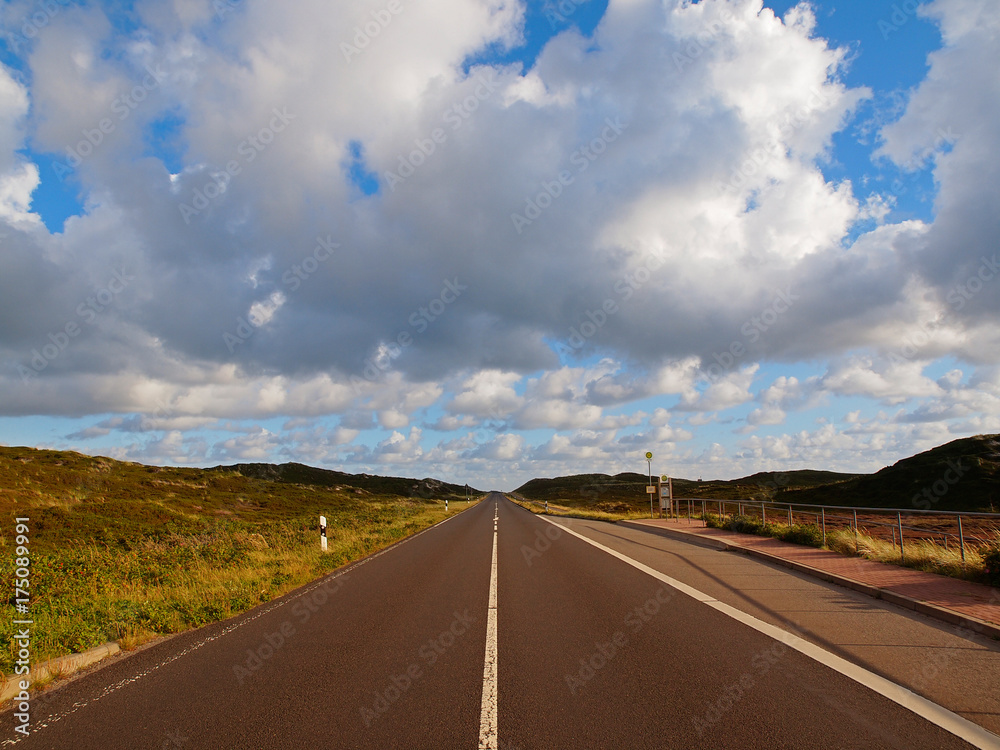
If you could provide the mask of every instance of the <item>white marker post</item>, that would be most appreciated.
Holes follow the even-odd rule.
[[[320,516],[320,532],[321,550],[325,552],[328,550],[327,531],[327,521],[325,516]]]

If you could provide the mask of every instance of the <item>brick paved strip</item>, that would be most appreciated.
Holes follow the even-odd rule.
[[[949,577],[781,541],[776,539],[699,526],[685,520],[652,519],[617,522],[624,525],[664,534],[714,548],[739,551],[869,595],[954,625],[961,625],[977,632],[1000,639],[1000,589]]]

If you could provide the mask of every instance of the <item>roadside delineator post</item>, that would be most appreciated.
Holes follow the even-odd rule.
[[[320,534],[321,550],[325,552],[328,550],[327,531],[327,521],[326,517],[321,515],[320,518]]]

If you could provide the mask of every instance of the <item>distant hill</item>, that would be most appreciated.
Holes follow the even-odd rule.
[[[957,440],[900,461],[873,474],[808,488],[792,488],[777,493],[775,500],[782,502],[869,507],[887,507],[958,511],[1000,512],[1000,435],[981,435]]]
[[[555,478],[532,479],[514,491],[531,500],[542,502],[547,501],[570,507],[590,508],[612,512],[648,506],[649,500],[645,491],[649,475],[627,472],[612,476],[605,474],[586,474]],[[723,499],[771,499],[777,493],[786,488],[806,488],[855,478],[859,475],[809,470],[802,470],[784,473],[766,472],[735,480],[717,480],[697,481],[674,477],[673,484],[675,497]]]
[[[317,468],[297,463],[273,464],[249,463],[214,467],[208,471],[222,471],[235,472],[249,478],[293,484],[340,488],[349,487],[379,494],[440,499],[466,499],[466,486],[442,482],[432,478],[416,479],[389,477],[365,474],[356,475],[333,470]],[[482,494],[479,490],[471,489],[472,494]]]
[[[888,507],[1000,512],[1000,435],[983,435],[957,440],[901,461],[874,474],[849,474],[812,470],[757,473],[740,479],[696,481],[674,478],[674,497],[759,500],[783,502],[868,507]],[[616,475],[590,474],[534,479],[514,491],[530,500],[612,512],[648,507],[649,501],[645,492],[648,476],[640,473],[623,473]]]
[[[188,512],[194,507],[200,512],[245,516],[293,512],[301,505],[310,506],[320,491],[324,497],[353,504],[372,500],[401,498],[418,502],[465,498],[465,487],[429,479],[406,479],[363,474],[355,475],[296,464],[242,464],[210,468],[157,467],[64,451],[0,446],[0,509],[16,506],[20,502],[70,508],[83,501],[97,500],[107,512],[114,513],[122,509],[121,503],[142,500],[166,505],[171,511]],[[126,515],[138,512],[139,506],[130,506]],[[144,513],[153,506],[143,506]]]

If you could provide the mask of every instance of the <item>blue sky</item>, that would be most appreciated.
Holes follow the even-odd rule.
[[[872,470],[955,437],[1000,430],[1000,381],[995,272],[997,128],[995,65],[1000,12],[985,0],[914,2],[521,2],[443,0],[431,7],[375,1],[332,10],[318,0],[279,10],[263,0],[222,3],[36,3],[17,0],[0,10],[0,357],[0,443],[65,448],[153,463],[192,465],[291,460],[345,470],[441,478],[510,489],[535,476],[643,469],[645,449],[655,451],[659,471],[679,476],[734,477],[770,469]]]

